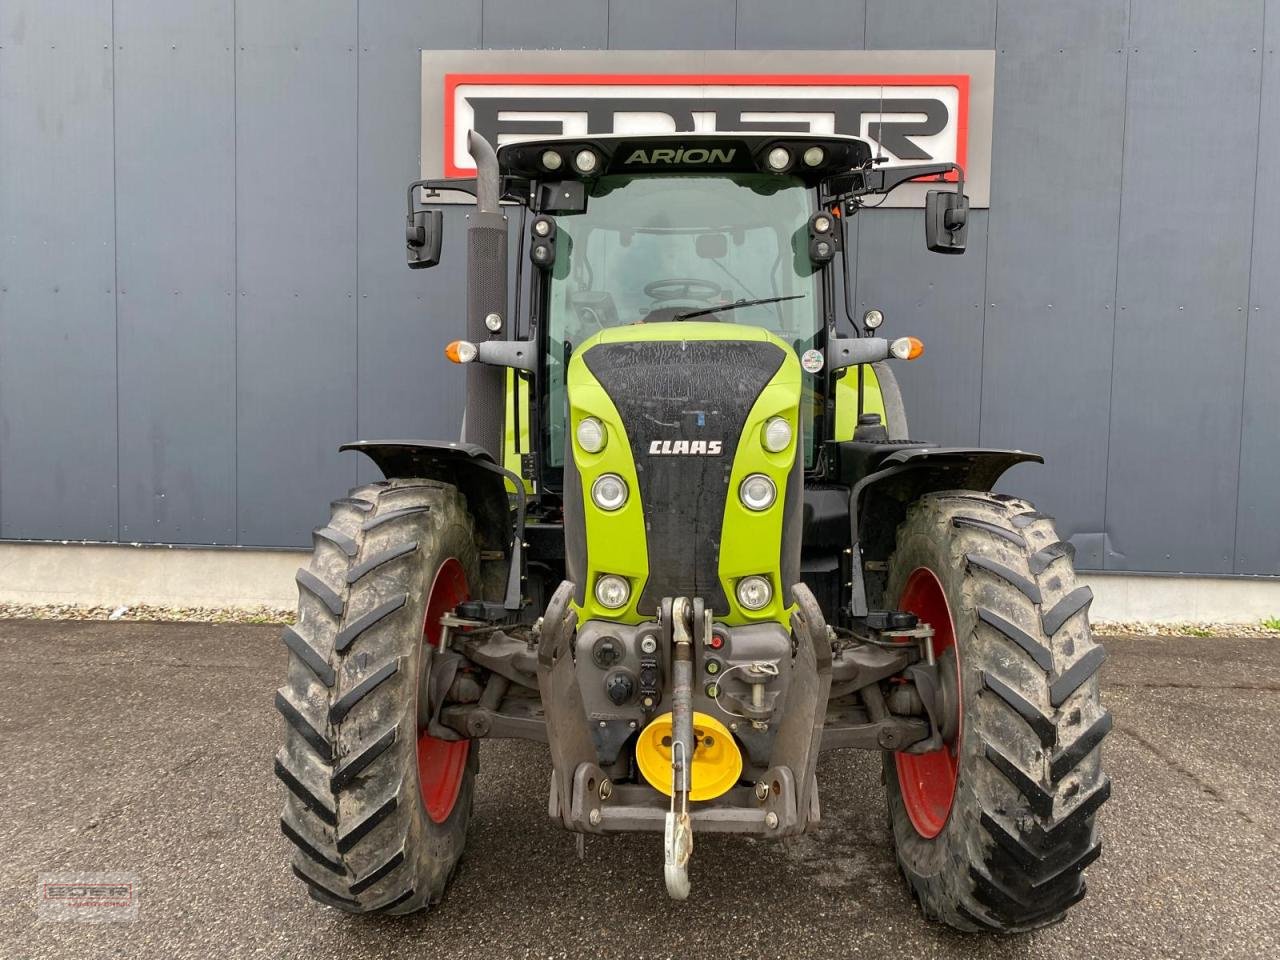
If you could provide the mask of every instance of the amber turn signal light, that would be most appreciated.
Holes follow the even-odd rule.
[[[456,364],[464,364],[473,361],[477,354],[477,347],[468,341],[459,340],[451,342],[447,345],[444,352],[447,359]]]
[[[924,351],[924,343],[917,338],[908,336],[894,340],[890,347],[891,354],[896,358],[902,360],[913,360],[921,356]]]

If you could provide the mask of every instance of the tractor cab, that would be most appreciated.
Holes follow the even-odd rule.
[[[851,439],[858,415],[872,413],[888,421],[884,391],[898,392],[883,366],[849,376],[825,360],[842,302],[847,316],[847,263],[838,286],[832,262],[843,255],[843,221],[856,212],[862,196],[883,193],[912,178],[952,174],[954,164],[888,169],[878,164],[867,141],[849,136],[752,132],[564,137],[505,144],[496,151],[496,167],[504,221],[518,219],[520,250],[533,274],[526,286],[518,263],[515,325],[528,337],[530,370],[507,377],[503,452],[510,468],[521,474],[529,491],[562,492],[568,417],[566,378],[571,356],[597,334],[610,329],[661,324],[718,323],[760,328],[780,340],[802,363],[801,451],[805,470],[816,470],[824,439]],[[411,184],[408,222],[410,267],[430,266],[439,261],[442,239],[440,214],[417,203],[418,188],[429,202],[439,191],[458,190],[477,195],[476,180],[445,180]],[[928,214],[940,223],[947,208],[950,227],[929,234],[930,248],[952,252],[964,250],[963,179],[955,191],[931,191]],[[478,329],[485,340],[507,339],[509,329]],[[687,340],[693,327],[665,328],[668,336]],[[905,437],[904,423],[889,430]],[[657,337],[655,328],[635,336]]]

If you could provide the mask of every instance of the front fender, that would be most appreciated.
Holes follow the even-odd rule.
[[[850,442],[829,445],[829,457],[842,481],[850,484],[850,533],[854,557],[862,560],[853,564],[853,605],[855,615],[882,606],[885,581],[883,564],[894,550],[897,529],[911,504],[928,493],[956,489],[989,492],[1002,475],[1013,466],[1026,462],[1044,463],[1039,454],[1016,450],[937,446],[924,443],[905,445]],[[856,589],[860,580],[864,589]]]
[[[479,445],[460,442],[396,441],[365,441],[343,444],[340,451],[356,451],[370,458],[388,479],[422,478],[454,485],[465,497],[476,524],[477,539],[483,551],[499,551],[508,556],[515,540],[516,524],[521,522],[523,510],[513,519],[506,483],[507,472]],[[523,506],[523,485],[517,482],[521,502]]]

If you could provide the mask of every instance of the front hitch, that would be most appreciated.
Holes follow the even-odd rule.
[[[672,784],[670,809],[666,816],[664,836],[664,876],[668,893],[674,900],[686,900],[691,889],[687,869],[693,848],[692,826],[688,806],[691,787],[691,758],[695,747],[692,704],[693,664],[690,603],[686,597],[674,598],[670,607],[673,635],[672,667],[673,679],[672,710]]]

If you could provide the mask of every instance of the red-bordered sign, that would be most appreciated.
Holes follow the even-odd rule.
[[[475,169],[466,165],[465,133],[475,115],[472,111],[466,128],[458,129],[459,113],[469,110],[469,103],[458,106],[472,88],[504,92],[517,103],[523,98],[533,98],[540,87],[553,88],[565,99],[564,111],[572,113],[572,98],[579,98],[584,107],[589,101],[611,100],[615,109],[640,92],[664,87],[692,113],[703,114],[692,107],[703,100],[748,96],[757,113],[771,114],[760,108],[787,90],[790,110],[776,112],[814,119],[813,133],[849,133],[866,136],[868,126],[895,133],[895,143],[909,146],[913,155],[896,159],[954,161],[965,167],[968,158],[970,78],[967,74],[722,74],[683,73],[661,74],[541,73],[445,73],[444,78],[444,108],[443,167],[447,177],[472,176]],[[831,104],[859,98],[862,105],[854,113],[859,129],[841,129]],[[694,128],[700,132],[735,129],[732,122]],[[606,131],[584,129],[564,132],[585,136]],[[945,125],[937,127],[936,111],[945,109]],[[814,109],[796,109],[796,96]],[[766,129],[759,121],[749,121],[754,129]],[[635,128],[616,132],[657,132]],[[920,146],[923,141],[936,152],[930,153]],[[833,123],[826,125],[818,119],[829,116]],[[877,110],[866,105],[878,98]],[[913,108],[924,105],[925,114]],[[540,132],[528,136],[551,135]]]

